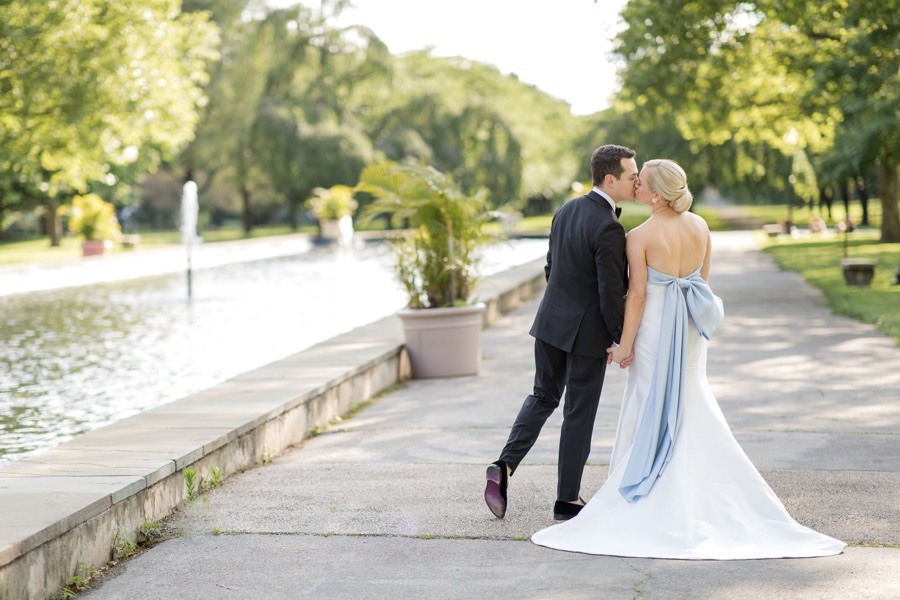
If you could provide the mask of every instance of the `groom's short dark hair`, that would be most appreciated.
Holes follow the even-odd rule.
[[[611,174],[617,179],[620,177],[624,170],[621,164],[622,158],[632,158],[636,156],[636,152],[628,147],[609,144],[598,147],[593,153],[591,157],[591,168],[593,185],[599,187],[607,174]]]

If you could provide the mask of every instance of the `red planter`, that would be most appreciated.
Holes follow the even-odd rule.
[[[82,250],[83,256],[101,255],[105,253],[106,247],[104,241],[94,240],[85,240],[82,244]]]

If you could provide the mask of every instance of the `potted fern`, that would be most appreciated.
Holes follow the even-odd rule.
[[[488,240],[483,227],[491,218],[485,189],[471,195],[465,194],[449,176],[430,166],[384,162],[364,168],[356,189],[371,194],[375,199],[363,212],[361,219],[365,223],[380,215],[388,215],[394,228],[404,223],[409,227],[392,241],[396,259],[396,276],[408,295],[407,309],[400,310],[413,377],[420,378],[478,374],[481,359],[480,344],[484,305],[473,301],[480,247]]]
[[[83,238],[82,245],[82,254],[86,256],[102,254],[106,251],[108,245],[120,236],[120,227],[115,215],[115,207],[95,194],[74,196],[72,204],[67,210],[69,217],[68,224],[69,230]]]

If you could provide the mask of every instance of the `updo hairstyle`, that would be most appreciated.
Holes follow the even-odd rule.
[[[693,196],[687,185],[685,172],[676,162],[666,159],[656,159],[647,161],[643,165],[641,177],[651,190],[657,194],[676,212],[682,213],[688,210],[692,204]]]

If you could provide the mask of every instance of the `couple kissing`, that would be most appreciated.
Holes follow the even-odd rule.
[[[846,544],[796,523],[736,442],[706,379],[707,342],[725,316],[722,303],[709,286],[712,246],[708,223],[689,210],[693,199],[683,168],[667,159],[645,161],[639,173],[634,150],[618,145],[602,145],[591,156],[592,191],[564,203],[552,218],[545,272],[547,286],[529,334],[534,337],[535,373],[532,393],[525,398],[498,459],[487,467],[484,499],[493,515],[503,519],[507,515],[509,482],[540,433],[548,417],[563,403],[558,462],[558,484],[552,517],[561,522],[533,534],[533,543],[555,549],[613,556],[690,559],[737,559],[822,556],[840,554]],[[592,433],[607,366],[614,362],[628,373],[607,480],[587,503],[581,496],[581,478],[590,453]],[[627,234],[619,221],[620,203],[628,199],[650,207],[650,218]]]

